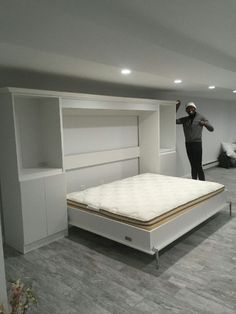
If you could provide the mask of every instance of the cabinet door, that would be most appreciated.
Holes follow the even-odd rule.
[[[51,235],[57,232],[67,229],[67,212],[66,199],[65,174],[58,174],[60,175],[51,176],[45,178],[45,196],[47,213],[47,217],[48,235]]]
[[[35,179],[21,182],[21,187],[22,209],[23,222],[24,238],[24,243],[25,245],[41,239],[47,236],[47,228],[46,215],[45,200],[44,183],[44,179]]]

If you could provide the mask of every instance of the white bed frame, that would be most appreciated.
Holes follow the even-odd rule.
[[[97,214],[68,206],[69,224],[105,237],[139,250],[152,255],[156,254],[157,267],[159,263],[159,251],[174,241],[218,212],[228,206],[229,206],[231,215],[231,203],[227,202],[227,192],[224,191],[193,207],[172,219],[151,230],[147,230],[122,222],[98,215]]]

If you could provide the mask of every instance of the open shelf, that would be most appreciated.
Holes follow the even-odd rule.
[[[19,181],[24,181],[44,177],[50,176],[63,173],[61,168],[29,168],[27,169],[21,169],[21,171],[19,175]]]
[[[175,149],[171,148],[161,148],[160,150],[160,154],[166,154],[171,153],[175,153]]]
[[[14,104],[15,124],[17,151],[17,157],[20,176],[30,172],[34,173],[38,172],[42,174],[42,169],[58,168],[62,168],[62,149],[60,125],[60,112],[59,101],[57,98],[49,97],[42,97],[24,96],[14,95]],[[30,171],[27,169],[34,169],[34,171]]]

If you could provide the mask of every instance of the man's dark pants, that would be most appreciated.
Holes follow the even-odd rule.
[[[191,166],[191,171],[192,179],[196,179],[198,178],[200,180],[205,181],[205,177],[202,166],[202,142],[186,142],[186,149],[187,153]]]

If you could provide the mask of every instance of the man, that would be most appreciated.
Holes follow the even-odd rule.
[[[184,132],[185,138],[186,149],[189,161],[190,161],[192,179],[197,179],[204,181],[205,177],[204,172],[202,166],[202,131],[203,127],[206,127],[208,131],[213,132],[214,128],[204,116],[197,112],[197,107],[193,102],[189,102],[186,106],[186,111],[188,116],[183,117],[176,120],[176,124],[182,124]],[[176,110],[177,112],[181,103],[178,99],[176,106]]]

